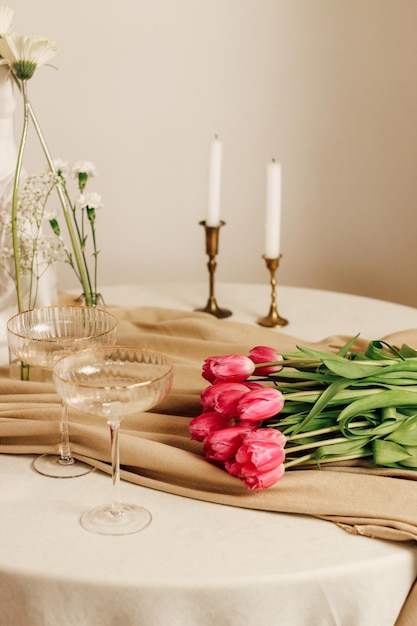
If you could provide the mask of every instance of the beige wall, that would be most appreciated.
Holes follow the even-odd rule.
[[[417,306],[417,36],[417,2],[411,0],[122,0],[116,2],[105,0],[15,0],[15,27],[20,32],[49,36],[59,42],[58,72],[42,67],[30,84],[30,95],[54,156],[70,160],[93,160],[101,173],[93,188],[103,194],[105,206],[99,216],[102,285],[119,282],[178,280],[206,280],[203,230],[197,223],[205,217],[209,144],[215,132],[224,142],[222,201],[221,216],[228,224],[221,230],[217,280],[260,282],[268,280],[262,257],[266,164],[273,156],[283,164],[282,264],[278,274],[281,283],[351,292]],[[75,286],[71,274],[62,271],[62,286]],[[32,152],[29,167],[36,170],[38,155]]]

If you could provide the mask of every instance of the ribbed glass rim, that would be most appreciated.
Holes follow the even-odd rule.
[[[79,305],[50,305],[52,306],[37,307],[20,312],[12,316],[7,323],[7,332],[21,339],[27,339],[33,342],[51,342],[56,341],[57,337],[51,338],[41,338],[29,336],[15,330],[12,327],[16,320],[20,319],[43,310],[69,310],[77,311],[81,310],[92,311],[97,311],[113,321],[112,326],[98,333],[77,337],[59,337],[59,341],[63,343],[70,342],[84,341],[89,338],[97,338],[108,334],[114,331],[117,327],[117,318],[111,313],[103,309]]]
[[[174,365],[171,359],[165,354],[157,350],[143,346],[116,344],[117,345],[91,347],[62,356],[54,363],[53,373],[54,377],[66,385],[86,389],[126,390],[149,385],[154,384],[173,374]],[[161,375],[149,380],[122,385],[114,385],[79,383],[63,377],[58,371],[60,364],[64,361],[70,361],[70,359],[75,359],[87,353],[96,353],[123,351],[127,351],[144,352],[162,357],[167,362],[163,363],[154,363],[151,365],[162,366],[166,365],[166,369]]]

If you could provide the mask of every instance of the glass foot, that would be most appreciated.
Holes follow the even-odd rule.
[[[45,454],[36,458],[33,463],[33,468],[39,473],[46,476],[57,478],[67,478],[78,477],[89,473],[95,469],[93,466],[78,460],[74,458],[74,463],[68,464],[63,464],[59,463],[60,455],[53,455]]]
[[[106,505],[95,508],[84,513],[81,518],[81,525],[90,532],[107,535],[122,535],[135,533],[141,531],[149,525],[152,519],[151,513],[145,508],[132,504],[123,504],[120,513],[113,513],[111,505]]]

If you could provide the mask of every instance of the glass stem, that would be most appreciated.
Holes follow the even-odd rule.
[[[122,504],[120,496],[120,452],[119,439],[120,421],[107,421],[110,427],[111,445],[112,478],[113,490],[113,495],[111,507],[111,512],[113,516],[122,515]]]
[[[65,465],[69,465],[74,463],[74,459],[71,455],[69,441],[69,429],[67,415],[67,407],[66,403],[62,402],[61,421],[61,445],[59,463]]]

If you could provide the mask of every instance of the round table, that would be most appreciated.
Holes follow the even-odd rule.
[[[148,489],[126,482],[122,482],[122,499],[146,506],[153,514],[152,524],[142,532],[122,537],[111,537],[91,534],[80,527],[79,520],[83,510],[110,500],[111,477],[96,471],[77,479],[59,480],[38,475],[31,468],[31,457],[0,454],[0,489],[2,544],[0,552],[0,626],[217,626],[333,626],[337,624],[345,626],[393,626],[396,617],[417,574],[417,547],[351,535],[331,523],[308,517],[248,510],[202,502]]]
[[[32,456],[4,454],[0,456],[0,493],[2,541],[0,552],[0,626],[243,626],[371,626],[392,626],[417,575],[417,547],[410,543],[396,543],[351,535],[330,522],[297,515],[262,512],[197,501],[122,482],[122,499],[145,505],[153,514],[152,524],[143,532],[119,538],[90,534],[78,524],[83,511],[111,498],[111,479],[97,470],[77,479],[59,480],[39,475],[31,469]],[[285,287],[279,290],[279,312],[291,322],[282,331],[311,341],[335,334],[357,334],[373,338],[417,325],[417,309],[349,295]],[[203,285],[178,285],[156,286],[125,286],[102,289],[107,303],[189,309],[204,305],[207,294]],[[269,289],[261,285],[218,285],[218,303],[235,311],[231,320],[255,322],[269,310]]]

